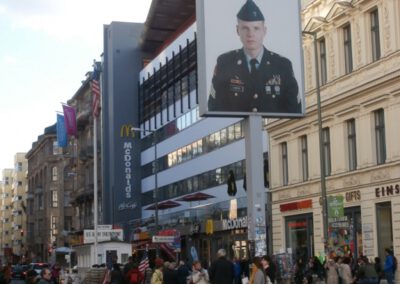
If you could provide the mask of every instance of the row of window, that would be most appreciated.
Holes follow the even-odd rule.
[[[385,125],[384,114],[384,109],[379,109],[374,112],[374,123],[376,160],[377,164],[381,164],[385,163],[386,157]],[[352,171],[357,169],[357,150],[356,127],[355,119],[350,119],[346,121],[347,135],[347,145],[348,169]],[[322,129],[322,154],[323,168],[321,169],[327,177],[331,175],[331,148],[330,129],[328,127]],[[305,135],[300,137],[302,175],[303,181],[307,181],[309,179],[308,158],[308,151],[307,136]],[[280,144],[281,149],[282,181],[283,185],[288,185],[289,179],[289,175],[287,143],[284,142]]]
[[[197,157],[203,154],[208,153],[214,150],[227,145],[244,137],[243,128],[243,122],[238,122],[200,139],[190,144],[180,148],[164,156],[157,159],[156,164],[158,172],[162,171]],[[142,167],[142,179],[155,173],[154,163],[150,162]]]
[[[372,61],[380,60],[381,54],[380,42],[379,25],[379,20],[378,9],[375,9],[369,13],[370,32],[371,50],[371,57]],[[347,24],[342,28],[343,40],[344,68],[345,74],[352,73],[353,69],[352,40],[351,25]],[[319,60],[320,84],[326,84],[328,80],[327,69],[327,55],[325,38],[323,37],[318,40],[319,56]]]
[[[214,169],[186,179],[172,183],[162,187],[158,188],[157,196],[158,202],[178,197],[187,194],[203,190],[212,187],[218,186],[226,183],[229,175],[229,171],[232,170],[237,181],[238,180],[243,179],[245,170],[245,162],[246,161],[242,160],[226,166]],[[142,194],[141,201],[142,199],[142,206],[145,206],[154,203],[153,191],[149,191]]]
[[[166,64],[160,67],[158,71],[154,71],[154,75],[143,78],[143,82],[140,84],[139,91],[139,116],[141,124],[153,117],[158,113],[170,106],[174,106],[174,119],[176,116],[175,102],[180,100],[183,104],[183,97],[187,96],[191,91],[196,89],[197,81],[196,62],[197,64],[196,39],[191,42],[187,41],[187,45],[179,50],[178,54],[173,53],[172,59],[166,58]],[[167,121],[169,121],[169,116],[167,116]],[[189,99],[189,108],[191,108]]]
[[[153,135],[155,135],[158,143],[178,133],[184,129],[195,123],[201,119],[199,115],[199,110],[197,106],[196,108],[192,109],[160,128],[154,131],[152,135],[148,135],[143,137],[142,141],[141,146],[142,151],[153,146],[154,142],[154,138]],[[149,131],[144,130],[144,134]]]

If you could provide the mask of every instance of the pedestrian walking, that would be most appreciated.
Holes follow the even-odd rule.
[[[206,269],[202,268],[201,263],[198,261],[194,261],[192,266],[192,270],[191,279],[190,279],[193,284],[209,284],[209,277],[208,273]]]
[[[155,269],[152,275],[151,280],[151,284],[163,284],[163,271],[164,261],[160,258],[156,258],[155,263]]]
[[[40,274],[41,278],[38,283],[39,284],[47,284],[52,283],[51,281],[52,277],[52,273],[50,269],[48,268],[43,268]]]
[[[261,263],[263,267],[265,273],[273,284],[275,282],[276,268],[276,267],[270,256],[266,255],[264,255],[261,259]]]
[[[327,284],[335,284],[339,283],[338,265],[337,264],[334,259],[330,258],[326,263],[325,265],[327,278]]]
[[[394,280],[395,262],[393,254],[393,252],[390,248],[386,248],[385,250],[386,258],[385,256],[384,268],[383,268],[386,280],[387,280],[388,284],[393,284]]]
[[[211,283],[216,284],[232,284],[232,283],[234,279],[234,272],[233,263],[226,259],[226,250],[224,249],[219,249],[217,253],[217,258],[211,265],[209,271],[209,275]]]
[[[190,274],[189,268],[187,266],[184,261],[181,260],[177,269],[178,283],[179,284],[185,284],[187,283],[187,279]]]
[[[270,283],[265,273],[263,266],[261,262],[261,258],[259,257],[254,257],[253,260],[251,272],[250,277],[249,284],[266,284]]]

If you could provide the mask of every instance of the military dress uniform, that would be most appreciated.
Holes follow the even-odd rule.
[[[250,72],[244,51],[243,49],[234,50],[223,54],[218,57],[216,66],[214,72],[208,103],[208,111],[235,112],[252,112],[257,113],[262,112],[275,113],[301,113],[301,104],[298,92],[298,85],[294,75],[291,62],[288,59],[268,50],[264,46],[264,53],[257,69],[254,73]]]

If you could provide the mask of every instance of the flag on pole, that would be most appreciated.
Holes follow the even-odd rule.
[[[92,75],[91,88],[93,98],[92,103],[92,107],[93,115],[94,117],[98,117],[100,114],[100,100],[101,102],[100,95],[100,83],[99,81],[100,73],[97,69],[96,64]]]
[[[67,145],[67,134],[65,126],[64,117],[63,115],[59,114],[57,114],[57,138],[58,146],[61,147],[66,147]]]
[[[67,145],[67,134],[65,126],[64,116],[60,114],[57,114],[57,138],[58,146],[61,147],[66,147]]]
[[[78,132],[77,134],[76,114],[75,110],[73,107],[63,104],[64,119],[66,131],[68,135],[77,137]]]
[[[146,246],[146,249],[144,253],[143,257],[140,263],[138,268],[140,272],[144,275],[145,275],[145,272],[147,268],[149,268],[148,250],[148,249]]]

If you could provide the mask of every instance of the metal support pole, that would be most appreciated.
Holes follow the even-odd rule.
[[[318,124],[319,140],[320,163],[321,173],[320,179],[321,185],[322,210],[323,220],[323,241],[325,248],[328,240],[328,211],[327,213],[328,206],[327,202],[326,181],[326,176],[325,157],[323,149],[323,139],[322,116],[321,106],[320,83],[319,72],[318,57],[317,36],[317,32],[309,32],[303,31],[303,34],[313,35],[315,66],[316,87],[317,105]]]
[[[154,152],[154,174],[155,186],[153,194],[153,196],[155,203],[155,229],[157,235],[158,233],[159,226],[158,205],[158,169],[157,150],[157,138],[156,131],[151,132],[153,136]],[[159,247],[157,243],[156,250],[156,255],[158,258],[159,254]]]
[[[245,143],[246,159],[246,172],[247,194],[247,201],[248,207],[247,211],[248,221],[248,240],[254,242],[253,251],[256,256],[261,256],[267,254],[266,239],[266,216],[265,212],[266,198],[263,175],[263,146],[262,131],[262,117],[257,115],[251,115],[244,120]]]
[[[94,201],[93,199],[94,207],[94,239],[94,264],[97,264],[97,254],[98,238],[97,234],[98,232],[98,168],[97,163],[98,165],[97,156],[97,117],[94,117],[93,122],[93,135],[94,165],[94,177],[93,175],[94,183]]]

